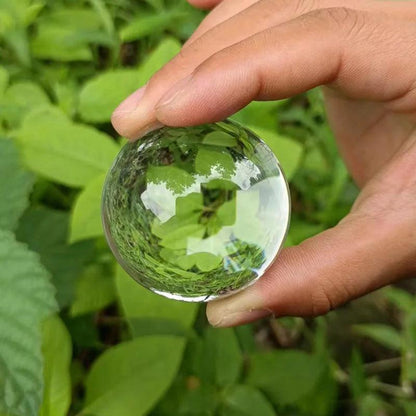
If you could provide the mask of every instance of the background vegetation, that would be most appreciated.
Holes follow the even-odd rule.
[[[111,111],[123,98],[146,81],[154,71],[179,51],[180,45],[192,32],[204,14],[189,7],[184,0],[0,0],[0,415],[5,416],[54,416],[73,415],[96,416],[184,415],[259,416],[286,415],[415,415],[416,345],[416,303],[411,291],[396,287],[384,289],[318,319],[274,318],[233,329],[212,329],[207,324],[202,306],[166,300],[141,288],[118,268],[103,238],[100,219],[100,197],[103,178],[122,144],[109,123]],[[288,244],[294,244],[336,223],[349,209],[357,193],[337,152],[325,118],[319,90],[277,103],[253,103],[234,117],[264,137],[282,162],[290,180],[293,202],[293,215]]]

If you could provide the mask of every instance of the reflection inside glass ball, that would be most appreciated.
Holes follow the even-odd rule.
[[[188,301],[206,301],[237,292],[257,280],[273,262],[283,242],[289,222],[289,196],[287,184],[276,158],[270,149],[250,131],[233,122],[227,121],[194,127],[180,128],[164,127],[148,134],[139,141],[125,145],[117,157],[107,177],[103,192],[103,222],[107,240],[115,256],[124,269],[138,282],[152,291],[171,298]]]

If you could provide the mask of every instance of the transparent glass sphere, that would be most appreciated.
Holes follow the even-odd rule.
[[[257,280],[273,262],[283,242],[288,228],[290,208],[288,186],[276,157],[264,142],[248,130],[233,122],[227,120],[219,123],[183,128],[164,127],[148,134],[141,139],[123,147],[109,172],[104,187],[102,204],[103,222],[107,240],[117,260],[130,276],[148,289],[170,298],[187,301],[207,301],[237,292]]]

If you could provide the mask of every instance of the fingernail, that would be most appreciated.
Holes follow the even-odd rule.
[[[188,75],[188,76],[184,78],[175,84],[171,89],[167,91],[167,93],[163,95],[156,105],[156,109],[160,108],[165,106],[172,105],[175,100],[180,96],[187,87],[192,77],[192,75]]]
[[[139,104],[140,101],[144,94],[146,88],[146,84],[144,86],[137,90],[129,96],[114,110],[113,115],[114,116],[116,116],[122,114],[129,113],[135,110]]]
[[[272,312],[264,307],[261,298],[253,286],[233,296],[226,298],[213,301],[208,304],[206,312],[209,323],[215,327],[227,327],[232,326],[262,318],[270,314]]]

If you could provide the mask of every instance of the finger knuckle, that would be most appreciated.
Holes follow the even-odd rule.
[[[343,36],[350,37],[359,34],[366,25],[366,17],[365,13],[346,7],[331,7],[329,8],[319,9],[308,13],[307,16],[319,20],[328,25],[331,30],[341,33]]]

